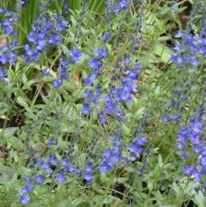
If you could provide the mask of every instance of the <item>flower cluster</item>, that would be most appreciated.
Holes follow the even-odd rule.
[[[201,60],[206,57],[206,45],[205,30],[202,30],[199,34],[193,35],[192,33],[184,32],[178,32],[177,37],[180,38],[180,41],[176,43],[175,47],[174,48],[175,53],[176,54],[172,55],[171,60],[181,67],[185,65],[190,65],[195,67],[200,65],[202,61]]]
[[[0,15],[4,15],[2,16],[4,17],[2,21],[0,21],[0,27],[3,31],[4,34],[8,36],[11,36],[16,35],[15,27],[16,21],[17,23],[18,18],[15,12],[10,11],[4,8],[0,8]]]
[[[120,0],[116,3],[111,2],[113,1],[108,0],[107,3],[107,7],[108,11],[114,13],[115,15],[119,14],[122,10],[126,10],[128,8],[129,4],[129,0]]]
[[[36,159],[34,164],[32,160],[32,168],[33,176],[23,176],[24,184],[19,193],[19,196],[21,204],[25,205],[29,203],[31,199],[30,196],[35,187],[41,185],[45,183],[53,183],[60,184],[67,183],[68,177],[70,175],[74,175],[81,178],[86,184],[90,184],[94,179],[94,173],[106,174],[110,171],[121,162],[126,165],[134,161],[143,153],[147,140],[145,137],[136,137],[131,144],[125,145],[118,140],[112,140],[112,147],[108,147],[103,151],[102,158],[98,161],[96,161],[100,163],[94,166],[94,162],[90,160],[86,163],[85,168],[81,170],[73,164],[67,156],[60,156],[60,153],[57,155],[53,153],[50,154],[46,157]],[[54,147],[58,153],[60,149],[56,140],[52,139],[48,139],[48,149]],[[127,155],[125,157],[122,152],[125,151]]]
[[[61,58],[59,61],[58,69],[58,73],[56,79],[53,80],[52,84],[54,88],[60,88],[58,87],[62,86],[64,80],[67,80],[69,78],[68,75],[68,69],[70,64],[69,61],[68,62],[65,58]],[[48,71],[43,71],[46,72]]]
[[[102,115],[107,116],[105,115],[110,115],[119,119],[120,121],[123,117],[123,113],[124,114],[120,107],[121,102],[122,103],[125,104],[132,101],[134,92],[136,92],[137,84],[136,80],[137,80],[139,75],[141,71],[141,64],[137,63],[133,69],[129,69],[125,71],[126,73],[126,75],[125,75],[121,78],[120,85],[112,87],[108,93],[108,94],[103,97],[104,103],[104,107],[101,113]]]
[[[85,80],[85,82],[84,80],[86,86],[90,86],[90,85],[94,84],[94,82],[97,78],[99,74],[100,76],[101,69],[103,65],[102,63],[103,59],[107,57],[108,56],[108,52],[107,52],[106,48],[96,48],[94,52],[94,57],[88,61],[88,65],[91,70],[90,74],[89,74]]]
[[[15,40],[13,40],[13,41],[9,43],[5,43],[5,45],[0,46],[0,63],[3,64],[7,64],[7,63],[11,64],[15,64],[17,59],[17,54],[15,50],[15,49],[18,45],[18,42]]]
[[[136,91],[137,85],[137,80],[142,68],[140,63],[136,63],[135,67],[131,69],[127,68],[127,65],[131,62],[127,55],[124,59],[124,63],[125,67],[123,71],[122,77],[118,78],[114,77],[111,77],[111,81],[117,79],[118,84],[110,87],[109,91],[105,94],[103,90],[99,86],[93,91],[95,92],[87,91],[85,93],[83,107],[82,112],[87,115],[91,113],[94,105],[97,110],[97,103],[104,106],[98,110],[99,120],[101,124],[105,124],[107,115],[114,117],[121,121],[124,116],[124,113],[121,108],[120,104],[125,104],[133,100],[133,95]],[[92,71],[85,80],[85,84],[91,86],[100,74],[101,75],[100,70],[102,66],[100,59],[107,56],[106,50],[102,49],[97,49],[96,52],[96,58],[89,61],[89,66],[93,69]]]
[[[82,111],[83,114],[88,115],[92,112],[92,108],[95,108],[97,104],[101,98],[101,88],[98,84],[98,86],[95,86],[95,80],[101,75],[101,71],[103,66],[103,60],[108,56],[108,52],[106,48],[96,48],[94,51],[92,58],[90,60],[89,59],[87,63],[88,67],[92,70],[90,72],[84,80],[84,83],[86,87],[91,86],[89,87],[94,87],[94,89],[86,89],[85,93],[84,94],[84,101]]]
[[[70,56],[73,64],[77,64],[79,62],[82,55],[81,51],[80,50],[76,48],[72,48],[70,51]]]
[[[1,38],[0,49],[0,64],[7,64],[7,63],[11,64],[15,64],[17,57],[16,50],[15,50],[18,45],[18,41],[16,39],[16,33],[15,26],[18,19],[16,13],[3,8],[0,8],[0,15],[3,15],[2,21],[0,23],[0,27],[2,30],[4,36]]]
[[[4,68],[0,67],[0,81],[4,80],[5,76],[6,76],[6,72]]]
[[[96,103],[97,104],[101,94],[101,89],[98,85],[94,90],[86,90],[84,94],[84,102],[82,108],[82,113],[85,115],[89,115],[92,111],[92,109],[96,107],[97,109],[97,107]]]
[[[185,175],[192,177],[198,182],[202,182],[205,176],[206,172],[206,154],[205,152],[206,148],[206,144],[201,137],[203,133],[204,127],[204,116],[205,112],[203,106],[199,107],[195,114],[189,118],[189,123],[186,125],[182,125],[179,130],[177,138],[177,146],[178,152],[180,156],[185,162],[185,163],[189,163],[191,164],[186,164],[183,168],[183,171]],[[193,164],[189,161],[193,160]],[[195,164],[194,162],[195,159]]]
[[[100,162],[99,169],[101,173],[105,173],[111,171],[114,166],[118,164],[118,163],[122,158],[122,151],[120,143],[116,144],[111,148],[108,148],[104,150],[101,163]]]
[[[33,171],[35,171],[38,173],[31,176],[32,177],[27,177],[25,184],[22,188],[19,193],[20,197],[20,201],[22,204],[26,204],[30,202],[30,194],[36,185],[41,185],[45,183],[46,181],[49,182],[54,182],[58,184],[65,183],[67,180],[67,175],[72,174],[80,176],[80,170],[75,167],[69,160],[64,157],[59,159],[57,157],[55,154],[50,154],[48,157],[39,159],[35,162]]]
[[[206,184],[205,176],[206,174],[206,154],[205,152],[206,148],[206,144],[202,138],[205,125],[204,126],[205,109],[204,104],[197,108],[197,109],[193,116],[189,116],[188,124],[180,125],[177,137],[177,142],[176,146],[178,151],[178,154],[184,162],[183,171],[185,175],[193,178],[197,182]],[[181,41],[176,44],[175,48],[175,54],[171,58],[172,61],[177,64],[177,66],[187,69],[188,72],[188,66],[192,66],[196,67],[203,63],[206,56],[206,49],[205,28],[199,34],[193,35],[192,33],[184,32],[179,32],[177,36]],[[183,110],[183,104],[188,98],[188,93],[191,88],[192,81],[194,78],[193,73],[187,73],[187,81],[183,83],[184,87],[179,90],[175,90],[174,94],[176,98],[172,100],[169,107],[172,107],[180,112],[178,114],[167,115],[163,117],[163,121],[177,121],[181,119],[181,113]]]
[[[128,147],[129,153],[130,151],[130,157],[129,155],[128,161],[134,161],[139,158],[141,154],[142,154],[144,150],[144,146],[146,145],[147,141],[146,137],[138,137],[134,139],[132,143],[132,145],[131,143]]]
[[[162,117],[162,121],[165,122],[177,122],[181,120],[182,116],[182,112],[184,108],[184,106],[183,108],[185,101],[189,98],[185,95],[187,91],[183,89],[179,90],[177,89],[173,91],[172,96],[173,97],[171,101],[169,103],[167,107],[167,111],[174,111],[176,112],[165,113]]]
[[[35,22],[32,27],[32,31],[29,33],[27,38],[28,42],[28,43],[24,45],[25,53],[25,58],[26,62],[38,61],[40,57],[40,56],[45,49],[49,47],[55,46],[61,43],[62,39],[61,32],[63,32],[68,26],[68,21],[64,20],[62,16],[57,16],[57,15],[52,18],[49,15],[43,14],[39,16]]]

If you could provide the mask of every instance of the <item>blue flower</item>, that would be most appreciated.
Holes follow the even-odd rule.
[[[104,42],[108,42],[111,38],[111,34],[109,32],[105,32],[104,34],[103,32],[102,39]]]
[[[97,59],[93,58],[95,59],[93,59],[88,62],[88,66],[93,69],[96,70],[100,69],[102,66],[102,62]]]
[[[58,88],[62,86],[63,82],[61,79],[57,79],[53,80],[52,84],[54,88]]]
[[[60,160],[60,165],[64,166],[62,167],[67,167],[71,164],[69,160],[65,158]]]
[[[1,68],[0,66],[0,80],[4,80],[6,73],[4,69],[5,68]]]
[[[146,145],[147,141],[146,137],[138,137],[134,139],[132,143],[132,145],[131,143],[128,147],[129,152],[131,153],[129,159],[131,160],[129,161],[133,161],[137,158],[142,154],[144,149],[143,147]]]
[[[115,144],[112,148],[108,148],[104,150],[101,163],[100,162],[99,169],[101,173],[105,173],[111,171],[114,166],[120,161],[121,161],[122,157],[121,152],[121,145],[119,145]]]
[[[36,49],[40,51],[41,51],[45,48],[46,44],[46,40],[42,39],[37,42],[37,46]]]
[[[195,67],[195,68],[201,64],[201,62],[199,58],[206,55],[205,32],[203,29],[199,34],[196,34],[194,35],[189,32],[177,32],[179,33],[175,36],[179,39],[176,44],[174,48],[174,53],[171,57],[171,60],[178,66],[184,67],[190,65]]]
[[[194,172],[195,171],[195,167],[190,165],[185,165],[183,168],[183,173],[188,176],[191,176]]]
[[[199,162],[204,170],[206,170],[206,156],[202,156],[199,160]]]
[[[56,29],[59,33],[60,32],[66,29],[67,27],[68,29],[68,22],[61,16],[55,16],[56,22]]]
[[[105,114],[102,112],[98,114],[99,121],[101,125],[105,124],[107,121]]]
[[[72,173],[79,176],[80,174],[80,170],[75,167],[75,166],[70,163],[65,167],[64,172],[68,173]]]
[[[183,117],[179,114],[165,114],[162,118],[162,119],[164,122],[168,122],[172,121],[176,122],[182,119],[180,118]]]
[[[0,47],[1,51],[0,58],[0,63],[4,64],[8,63],[11,64],[15,64],[17,59],[17,55],[13,48],[15,47],[14,43],[16,42],[12,42],[10,43],[9,43],[5,45]]]
[[[61,43],[62,42],[62,38],[58,33],[55,33],[51,34],[48,38],[48,43],[52,45],[57,45]]]
[[[104,48],[99,48],[95,49],[95,54],[96,58],[101,59],[102,59],[108,56],[108,53],[106,49]]]
[[[72,48],[70,51],[70,55],[72,59],[75,63],[79,63],[77,62],[79,61],[81,57],[81,54],[80,50],[76,49],[77,48]]]
[[[45,178],[45,176],[41,175],[36,175],[34,178],[34,179],[37,185],[38,184],[42,184],[44,182]]]
[[[99,171],[102,173],[106,173],[112,170],[112,165],[105,160],[104,160],[100,163],[99,167]]]
[[[31,182],[27,182],[23,188],[21,189],[20,194],[30,193],[32,190],[33,186]]]
[[[16,35],[15,29],[15,25],[18,19],[17,16],[17,14],[6,9],[0,8],[2,9],[0,13],[4,15],[4,17],[2,21],[1,19],[0,26],[0,28],[1,26],[4,34],[9,36],[12,35]]]
[[[88,103],[84,103],[82,109],[82,113],[86,115],[89,115],[91,111],[90,107]]]
[[[60,172],[56,175],[55,180],[59,183],[63,183],[67,180],[66,179],[65,175],[63,171]]]
[[[84,179],[87,183],[91,183],[93,179],[93,166],[92,162],[89,162],[86,167],[83,173],[83,177]]]
[[[124,57],[124,61],[123,61],[125,65],[129,65],[131,60],[130,59],[130,55],[129,54],[125,54]]]
[[[117,15],[118,14],[123,10],[127,9],[129,4],[128,5],[128,0],[118,0],[120,1],[112,6],[112,11]]]
[[[25,49],[25,61],[27,62],[38,61],[43,51],[50,47],[48,46],[53,46],[61,43],[62,39],[61,32],[66,29],[67,25],[67,22],[61,16],[57,16],[53,19],[49,16],[44,13],[39,16],[34,23],[32,27],[32,31],[28,34],[27,39],[28,41],[24,47]]]
[[[53,138],[49,138],[48,141],[48,147],[52,146],[53,145],[57,145],[57,140]]]
[[[189,122],[187,125],[183,126],[180,127],[177,138],[177,145],[178,153],[182,159],[187,161],[188,160],[194,155],[198,156],[197,160],[192,164],[194,165],[185,165],[183,168],[183,173],[188,176],[193,177],[196,182],[200,182],[203,176],[205,175],[206,171],[206,155],[205,151],[206,147],[204,143],[201,139],[201,136],[203,132],[204,127],[203,120],[204,109],[201,107],[199,107],[194,114],[194,115],[189,117]],[[190,149],[192,146],[192,151],[187,150],[189,145]]]
[[[134,143],[128,147],[128,150],[137,156],[138,156],[143,152],[143,148],[141,146],[137,145]]]
[[[44,76],[48,76],[50,74],[50,70],[47,68],[46,68],[42,70],[42,73]]]
[[[139,137],[135,139],[134,142],[136,144],[140,146],[144,146],[147,142],[147,138],[145,137]]]
[[[27,205],[30,201],[30,196],[27,194],[22,194],[24,195],[20,195],[20,201],[22,205]]]
[[[121,9],[125,9],[126,8],[128,4],[127,0],[120,0],[119,2],[119,6]]]
[[[88,77],[84,80],[84,84],[88,86],[92,84],[92,82],[93,84],[97,77],[97,72],[95,71],[93,72],[87,76]]]
[[[36,164],[36,166],[41,168],[42,169],[49,175],[51,175],[53,171],[52,170],[49,164],[50,163],[48,163],[43,160],[38,160]]]
[[[112,155],[112,150],[108,148],[109,149],[105,149],[103,153],[103,159],[106,159],[104,160],[109,159],[110,159],[110,158]]]
[[[58,165],[59,161],[56,156],[56,155],[53,154],[49,156],[48,161],[49,165],[53,165],[54,166]]]

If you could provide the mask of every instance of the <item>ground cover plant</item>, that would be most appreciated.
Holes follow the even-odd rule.
[[[206,144],[205,137],[206,101],[206,72],[205,68],[206,48],[206,25],[205,20],[206,0],[181,0],[177,1],[167,0],[150,1],[146,0],[61,0],[0,0],[0,207],[18,207],[23,206],[40,207],[120,207],[206,207]]]

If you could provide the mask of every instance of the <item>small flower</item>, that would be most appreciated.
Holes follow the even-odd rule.
[[[27,205],[30,201],[30,196],[28,194],[24,194],[20,196],[20,201],[22,205]]]
[[[131,60],[130,59],[130,55],[129,54],[125,54],[124,57],[124,63],[125,65],[129,65]]]
[[[105,42],[108,42],[111,38],[111,34],[109,32],[105,32],[102,36],[102,40]]]
[[[34,178],[36,184],[42,184],[44,182],[45,178],[45,176],[41,175],[36,175]]]
[[[58,33],[55,33],[51,34],[48,38],[48,43],[53,45],[57,45],[61,43],[62,39],[62,38]]]
[[[53,80],[52,84],[54,88],[58,88],[62,86],[63,82],[61,79],[57,79]]]
[[[105,124],[107,121],[105,114],[102,112],[98,114],[99,121],[101,125]]]
[[[30,193],[32,191],[32,187],[33,187],[31,182],[27,182],[29,183],[26,183],[24,187],[21,189],[20,194]]]
[[[85,103],[84,102],[82,109],[82,113],[86,115],[89,115],[91,111],[89,104]]]
[[[139,137],[141,138],[137,137],[139,138],[134,139],[132,144],[128,146],[128,149],[132,156],[132,157],[136,157],[136,158],[140,156],[140,155],[143,151],[144,150],[143,146],[147,143],[147,139],[144,137]]]
[[[139,137],[134,140],[135,144],[136,144],[140,146],[144,146],[147,142],[147,138],[145,137]]]
[[[79,176],[80,174],[80,170],[75,167],[74,165],[70,164],[67,166],[66,167],[65,171],[68,173],[72,173]]]
[[[166,114],[162,117],[162,121],[164,122],[168,122],[172,121],[176,122],[182,119],[180,118],[183,117],[179,114]]]
[[[83,177],[84,179],[87,183],[91,183],[93,179],[93,164],[90,162],[89,162],[86,167],[83,173]]]
[[[47,76],[51,73],[50,72],[49,68],[46,68],[42,70],[42,74],[45,76]]]
[[[112,155],[112,150],[110,149],[105,149],[103,153],[103,157],[106,161],[106,159],[110,159],[110,158]]]
[[[43,38],[42,40],[39,40],[37,44],[38,44],[36,48],[37,50],[41,51],[45,48],[46,44],[46,42]]]
[[[108,53],[106,49],[104,48],[99,48],[95,49],[95,54],[96,58],[101,59],[102,59],[108,56]]]
[[[87,76],[85,80],[84,79],[84,84],[88,86],[92,84],[93,82],[94,84],[94,82],[97,77],[97,72],[95,71],[93,72]]]
[[[53,145],[57,145],[57,140],[52,138],[48,139],[48,145],[49,147]]]
[[[63,183],[67,180],[66,179],[65,175],[63,171],[60,172],[56,175],[55,180],[59,183]]]
[[[99,171],[102,173],[106,173],[112,170],[112,165],[105,160],[104,160],[100,163],[99,167]]]
[[[36,166],[41,168],[42,169],[49,175],[51,175],[53,171],[52,170],[49,164],[50,163],[48,163],[43,160],[38,160],[36,164]]]
[[[60,165],[63,165],[61,166],[66,167],[70,165],[70,161],[69,160],[64,158],[65,159],[61,159],[60,161]]]
[[[55,16],[56,22],[56,30],[60,32],[64,30],[68,27],[68,23],[65,19],[64,20],[62,16]]]
[[[56,156],[56,155],[53,154],[49,156],[48,161],[49,165],[55,166],[58,165],[59,162]]]
[[[93,69],[96,70],[100,69],[102,66],[101,60],[100,62],[98,59],[93,59],[88,62],[88,66]]]
[[[4,80],[5,76],[6,73],[4,69],[0,67],[0,80]]]
[[[121,152],[121,146],[118,142],[118,144],[115,144],[112,148],[108,148],[104,150],[101,163],[100,162],[99,168],[100,172],[105,173],[111,171],[114,166],[120,161],[121,161],[122,157]]]
[[[75,48],[74,48],[70,50],[70,55],[72,59],[75,63],[78,63],[79,59],[80,61],[81,54],[80,50],[79,50]]]

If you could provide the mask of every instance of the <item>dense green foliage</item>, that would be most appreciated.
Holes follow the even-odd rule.
[[[0,0],[0,167],[0,207],[19,207],[23,205],[34,207],[125,207],[129,206],[140,207],[206,207],[205,177],[206,173],[205,132],[206,109],[205,96],[206,91],[205,80],[206,46],[205,1],[172,1],[122,0],[118,1],[88,0],[43,1],[39,0],[23,1],[10,1]]]

